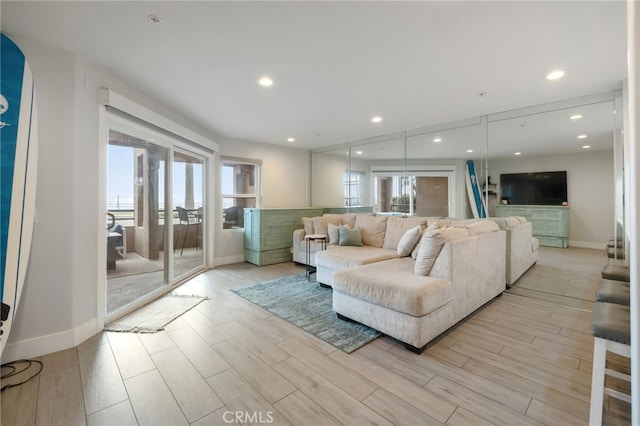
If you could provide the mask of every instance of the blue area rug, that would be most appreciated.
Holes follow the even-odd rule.
[[[332,289],[322,287],[315,281],[309,282],[304,274],[285,277],[232,290],[240,296],[251,302],[288,321],[328,343],[347,353],[352,352],[381,335],[378,331],[361,324],[340,320],[332,309]]]

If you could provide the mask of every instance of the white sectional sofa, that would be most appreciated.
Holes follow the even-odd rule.
[[[496,223],[486,220],[472,221],[462,224],[438,218],[379,216],[364,214],[353,214],[307,219],[307,230],[294,231],[294,260],[297,242],[299,251],[304,252],[304,232],[323,233],[329,236],[328,250],[315,252],[318,282],[333,287],[333,309],[341,318],[357,321],[398,339],[410,350],[421,352],[427,343],[505,290],[506,254],[506,236]],[[362,246],[336,244],[336,229],[345,224],[359,232]],[[425,258],[430,267],[424,269]],[[324,223],[327,232],[322,232]]]
[[[509,286],[513,285],[523,274],[537,262],[538,256],[539,243],[538,239],[532,236],[532,223],[528,222],[525,217],[499,217],[489,219],[497,223],[501,230],[506,231],[506,284]]]

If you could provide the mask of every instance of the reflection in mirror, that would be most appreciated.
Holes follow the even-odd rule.
[[[488,133],[489,137],[489,173],[491,181],[496,184],[496,195],[489,204],[489,215],[495,216],[495,202],[509,202],[502,199],[501,175],[562,171],[566,172],[566,188],[569,218],[568,223],[570,245],[600,249],[613,233],[614,213],[613,101],[607,100],[559,108],[548,108],[546,112],[517,115],[502,119],[497,115],[489,117]],[[556,205],[561,205],[562,201],[558,200]]]
[[[404,175],[405,149],[404,134],[393,134],[359,141],[351,143],[351,172],[359,175],[366,184],[362,187],[364,205],[373,205],[373,211],[382,214],[405,214],[409,212],[410,189]]]
[[[325,207],[341,207],[345,206],[345,180],[349,167],[349,162],[348,145],[344,144],[322,150],[314,151],[311,156],[311,205]]]
[[[446,126],[434,126],[409,132],[407,139],[407,171],[411,177],[415,190],[415,214],[421,216],[431,216],[464,218],[472,215],[469,206],[465,181],[465,166],[466,160],[474,160],[480,181],[483,181],[486,147],[481,137],[481,129],[477,119],[466,122],[461,122]]]

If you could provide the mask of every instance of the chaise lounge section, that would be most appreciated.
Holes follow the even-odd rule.
[[[367,325],[403,342],[406,348],[420,354],[429,342],[505,290],[505,258],[506,242],[505,233],[492,223],[493,227],[487,226],[485,231],[476,233],[472,230],[466,235],[444,236],[445,242],[427,275],[416,275],[416,261],[411,256],[382,261],[334,272],[332,281],[333,289],[333,309],[339,316]],[[425,232],[420,243],[422,246],[431,233],[449,233],[444,229]]]

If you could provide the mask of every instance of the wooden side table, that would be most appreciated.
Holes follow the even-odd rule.
[[[326,249],[327,239],[327,235],[321,234],[310,234],[305,236],[306,246],[306,276],[310,282],[311,274],[316,273],[316,267],[311,265],[311,245],[312,241],[318,241],[322,243],[321,249],[324,250]]]

